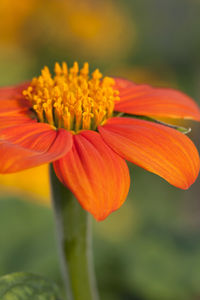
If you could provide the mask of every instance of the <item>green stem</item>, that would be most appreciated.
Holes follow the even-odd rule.
[[[81,207],[71,191],[66,188],[58,179],[55,174],[52,165],[50,165],[50,174],[52,194],[52,198],[55,218],[57,231],[57,235],[60,251],[62,273],[67,293],[67,300],[98,300],[98,296],[97,294],[94,274],[93,269],[91,243],[91,222],[90,215],[85,211]]]

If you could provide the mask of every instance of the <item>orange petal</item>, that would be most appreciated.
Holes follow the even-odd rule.
[[[125,200],[129,189],[130,181],[128,168],[125,161],[121,158],[108,147],[97,132],[91,131],[82,131],[81,133],[73,136],[74,140],[72,150],[59,160],[54,162],[54,168],[57,175],[62,182],[73,192],[83,208],[91,213],[98,220],[103,220],[112,212],[119,208]]]
[[[25,99],[11,99],[9,100],[4,100],[0,101],[0,117],[7,117],[12,116],[10,117],[17,116],[15,117],[29,115],[29,109],[31,108],[29,104]]]
[[[63,129],[57,131],[51,128],[51,126],[47,124],[34,122],[21,125],[15,126],[0,130],[0,173],[12,173],[33,167],[40,165],[44,163],[48,163],[60,158],[64,155],[71,149],[72,145],[72,137],[70,133]]]
[[[8,87],[0,88],[0,117],[13,115],[14,114],[16,115],[24,113],[28,111],[30,107],[30,103],[26,100],[22,94],[22,91],[28,87],[29,83],[24,83],[19,85]]]
[[[11,127],[18,125],[20,125],[30,123],[35,123],[36,121],[25,115],[21,114],[22,115],[17,115],[13,114],[13,115],[5,117],[0,117],[0,129]]]
[[[115,89],[117,89],[120,93],[120,102],[123,101],[130,100],[130,96],[133,98],[135,98],[139,96],[144,95],[147,91],[151,91],[152,89],[153,88],[148,85],[138,85],[131,81],[125,79],[119,78],[114,78],[115,82],[114,90]]]
[[[99,132],[107,144],[122,157],[136,164],[145,169],[162,177],[170,183],[175,186],[186,190],[197,178],[199,171],[200,164],[198,152],[190,139],[181,133],[173,129],[157,124],[139,119],[125,118],[112,118],[103,126],[99,126]]]
[[[195,120],[200,121],[200,110],[196,103],[188,96],[176,90],[164,88],[154,88],[150,86],[146,85],[135,85],[129,81],[123,80],[115,79],[116,83],[115,89],[119,87],[120,96],[119,94],[121,100],[115,104],[115,111],[123,112],[131,114],[140,115],[155,116],[159,117],[182,118],[191,119]]]
[[[0,101],[3,100],[8,99],[12,99],[13,97],[18,98],[22,95],[22,91],[26,89],[29,86],[30,82],[26,82],[24,83],[12,86],[2,87],[0,87]]]
[[[116,89],[120,91],[120,93],[126,92],[127,90],[128,89],[134,86],[135,86],[137,85],[133,82],[126,79],[121,78],[117,77],[115,79],[114,77],[115,84],[114,89]]]

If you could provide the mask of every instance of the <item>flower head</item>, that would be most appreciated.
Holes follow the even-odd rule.
[[[200,110],[192,99],[180,92],[169,89],[156,88],[146,85],[137,85],[132,82],[117,78],[103,77],[97,69],[89,77],[89,67],[87,63],[80,69],[76,62],[69,70],[65,62],[61,66],[56,62],[54,78],[47,67],[43,69],[41,75],[30,82],[17,86],[0,89],[0,173],[10,173],[19,171],[43,164],[53,162],[54,169],[60,181],[72,191],[83,208],[90,212],[98,220],[102,220],[123,204],[128,193],[130,183],[129,172],[125,160],[132,162],[160,176],[173,185],[186,190],[195,181],[199,172],[200,162],[198,153],[193,143],[187,136],[175,129],[152,121],[151,117],[189,118],[200,122]]]
[[[53,79],[48,68],[46,67],[42,70],[42,74],[38,78],[34,78],[27,90],[23,91],[23,95],[29,100],[39,122],[48,123],[58,128],[64,128],[67,130],[77,132],[82,129],[89,130],[96,130],[97,126],[99,125],[108,118],[112,116],[115,101],[120,99],[117,96],[119,92],[113,89],[114,81],[112,78],[106,77],[101,80],[102,75],[97,68],[92,74],[91,80],[88,75],[89,71],[88,63],[85,63],[79,73],[79,67],[76,61],[71,69],[68,70],[67,64],[63,62],[62,67],[57,63],[55,65],[55,75]]]

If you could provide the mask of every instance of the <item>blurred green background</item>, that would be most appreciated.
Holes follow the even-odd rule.
[[[67,61],[70,65],[76,60],[81,63],[88,60],[92,69],[98,66],[105,75],[115,75],[128,78],[138,83],[143,82],[161,86],[168,86],[180,89],[199,101],[200,97],[200,0],[125,0],[98,0],[22,0],[18,1],[0,0],[0,85],[12,85],[31,78],[39,74],[40,70],[45,64],[52,67],[55,61]],[[122,208],[100,223],[94,222],[94,248],[95,264],[101,299],[107,300],[200,300],[200,179],[187,191],[181,191],[171,186],[158,177],[134,166],[129,165],[132,178],[130,195]],[[15,175],[0,176],[0,275],[18,271],[26,271],[41,274],[61,284],[52,213],[49,202],[47,165]],[[199,124],[186,122],[185,126],[192,126],[193,130],[190,136],[200,150],[199,134],[200,130]]]

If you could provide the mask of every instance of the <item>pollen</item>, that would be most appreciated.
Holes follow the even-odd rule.
[[[33,78],[29,87],[23,91],[23,95],[31,102],[32,108],[36,115],[39,122],[49,123],[51,125],[57,128],[64,128],[75,133],[81,130],[96,130],[97,126],[104,123],[108,118],[112,117],[114,108],[115,102],[119,100],[119,92],[114,89],[115,82],[113,78],[109,77],[103,77],[99,70],[97,68],[89,77],[89,67],[88,63],[84,63],[83,67],[79,71],[79,66],[77,62],[74,63],[72,67],[68,69],[67,63],[63,62],[62,65],[56,62],[54,69],[54,76],[52,76],[48,68],[49,67],[44,67],[39,77]]]

